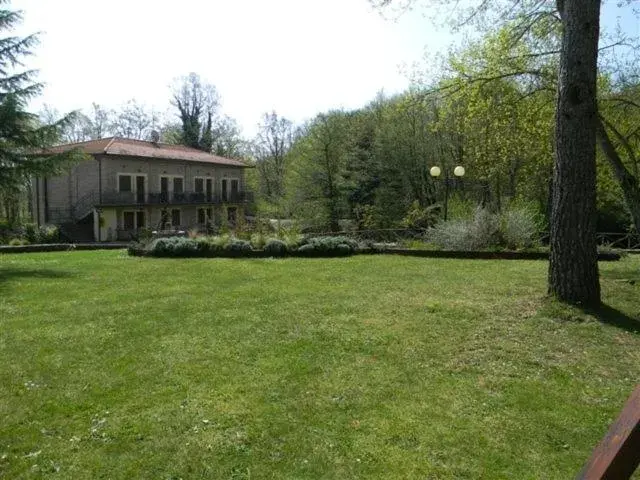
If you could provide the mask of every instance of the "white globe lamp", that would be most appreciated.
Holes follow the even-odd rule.
[[[464,176],[465,172],[465,171],[464,167],[460,166],[456,166],[454,170],[454,174],[455,176],[460,177]]]
[[[433,177],[439,177],[441,173],[441,169],[437,166],[433,166],[430,170],[430,175]]]

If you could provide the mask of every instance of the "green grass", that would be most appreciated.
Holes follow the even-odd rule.
[[[360,256],[344,259],[301,259],[267,260],[132,258],[119,251],[0,255],[0,478],[147,479],[196,478],[289,478],[572,479],[613,420],[640,376],[640,255],[601,265],[603,295],[608,307],[595,315],[544,301],[547,262],[446,260],[390,256]]]

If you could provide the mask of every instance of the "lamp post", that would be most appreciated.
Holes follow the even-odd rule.
[[[445,180],[444,178],[445,186],[444,213],[444,220],[447,221],[448,211],[449,185],[449,177],[445,169]],[[460,178],[464,176],[465,172],[464,167],[460,166],[456,166],[453,171],[454,176]],[[433,166],[430,170],[430,175],[435,178],[438,178],[442,172],[441,168],[437,166]]]

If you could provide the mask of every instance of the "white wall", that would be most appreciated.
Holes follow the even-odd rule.
[[[100,227],[94,227],[96,231],[96,241],[100,240],[101,242],[110,241],[117,241],[117,227],[118,229],[116,209],[103,208],[102,211],[103,225]],[[98,226],[99,224],[96,213],[96,220],[94,225]],[[99,228],[99,237],[98,234],[98,228]]]

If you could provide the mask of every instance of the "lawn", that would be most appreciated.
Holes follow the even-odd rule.
[[[359,256],[343,259],[290,259],[276,260],[132,258],[120,251],[0,255],[0,477],[94,479],[288,478],[565,479],[575,476],[640,378],[640,255],[601,265],[603,296],[608,307],[591,315],[544,300],[547,262],[427,259],[390,256]]]

